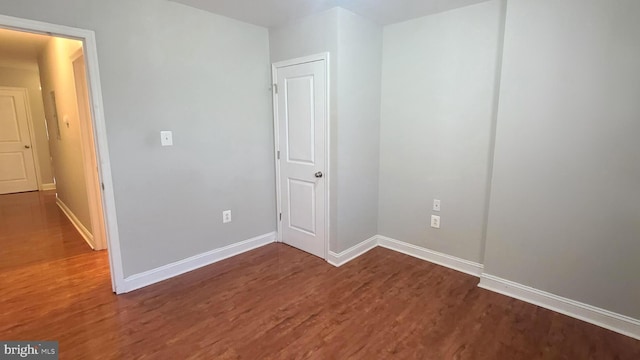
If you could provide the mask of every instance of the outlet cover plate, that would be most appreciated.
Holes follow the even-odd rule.
[[[433,211],[439,212],[441,208],[441,200],[437,199],[434,199],[433,202]]]
[[[232,219],[231,210],[226,210],[224,211],[223,212],[223,223],[228,223],[232,221]]]
[[[439,229],[440,227],[440,216],[436,215],[432,215],[431,218],[431,227],[434,228]]]

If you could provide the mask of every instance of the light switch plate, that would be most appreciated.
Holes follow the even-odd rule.
[[[164,146],[171,146],[173,145],[172,136],[172,131],[162,131],[160,132],[161,138],[161,145]]]

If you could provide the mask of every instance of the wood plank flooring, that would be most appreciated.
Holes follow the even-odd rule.
[[[478,288],[477,278],[382,248],[377,248],[340,268],[334,268],[320,259],[282,244],[273,244],[131,293],[116,297],[111,291],[106,252],[92,252],[57,207],[52,193],[28,193],[0,196],[0,340],[59,340],[61,359],[569,359],[640,359],[640,341],[516,300]]]

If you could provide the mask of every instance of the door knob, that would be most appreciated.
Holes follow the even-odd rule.
[[[321,178],[323,177],[323,173],[319,171],[314,174],[316,178]]]
[[[29,149],[30,147],[30,145],[24,145],[24,148]]]

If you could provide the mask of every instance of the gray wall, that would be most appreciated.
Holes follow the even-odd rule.
[[[508,4],[501,90],[485,262],[486,273],[636,318],[640,318],[640,164],[640,120],[640,22],[640,2],[633,0],[602,1],[598,0],[510,0]]]
[[[339,8],[338,17],[338,82],[337,95],[339,99],[338,105],[337,139],[337,187],[334,188],[337,194],[337,244],[330,248],[336,252],[341,252],[377,234],[378,226],[378,199],[380,116],[381,70],[382,54],[382,27],[350,11]]]
[[[96,34],[119,229],[125,277],[275,230],[275,195],[272,130],[268,33],[266,29],[250,25],[164,0],[112,1],[39,0],[27,1],[0,0],[0,13],[8,15],[94,30]],[[175,147],[160,147],[159,130],[173,130]],[[233,223],[221,224],[221,211],[232,208]]]
[[[326,52],[330,53],[329,69],[330,105],[329,113],[330,131],[330,179],[331,197],[328,206],[330,207],[329,232],[330,243],[329,247],[333,252],[337,247],[337,227],[333,225],[337,224],[337,191],[333,191],[337,186],[337,162],[335,156],[337,152],[337,119],[338,99],[337,95],[338,79],[337,65],[338,53],[338,8],[333,8],[315,15],[310,16],[280,27],[269,29],[270,58],[272,63]]]
[[[495,0],[384,27],[383,45],[379,207],[379,234],[472,261],[482,262],[483,239],[493,122],[501,18],[501,2]],[[441,229],[430,228],[431,209],[434,197],[441,200]]]
[[[331,161],[330,182],[330,251],[340,252],[372,236],[377,234],[377,210],[379,142],[379,111],[382,28],[372,22],[341,8],[334,8],[322,13],[307,17],[286,26],[270,29],[270,44],[271,60],[275,62],[325,52],[330,52],[330,127],[331,131],[330,146]]]

